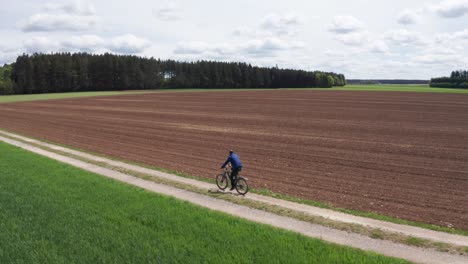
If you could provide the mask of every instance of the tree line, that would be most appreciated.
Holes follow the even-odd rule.
[[[36,54],[30,55],[24,54],[18,57],[15,63],[1,67],[0,94],[24,94],[88,91],[131,90],[185,88],[305,88],[343,86],[347,83],[344,75],[327,72],[259,67],[245,63],[208,61],[186,62],[180,62],[172,60],[164,60],[126,55],[103,54],[99,55],[84,53],[56,53],[54,54]]]
[[[0,67],[0,95],[9,94],[13,94],[14,92],[13,85],[13,81],[11,80],[12,66],[13,65],[5,65],[2,67]]]
[[[455,88],[468,89],[468,71],[466,70],[459,70],[457,71],[453,71],[450,76],[451,77],[443,77],[435,78],[431,79],[430,84],[431,87],[450,88]]]

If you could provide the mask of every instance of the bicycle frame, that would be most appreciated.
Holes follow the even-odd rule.
[[[239,172],[236,177],[232,180],[234,180],[234,186],[232,186],[230,187],[236,188],[237,192],[242,195],[244,195],[249,191],[248,180],[248,179],[239,175]],[[229,181],[232,174],[232,170],[231,166],[229,166],[224,168],[224,172],[221,175]],[[238,185],[240,179],[245,181],[245,186],[243,185]],[[243,192],[239,190],[239,186],[242,186],[243,191],[246,186],[246,190],[247,191]],[[223,190],[226,188],[222,188],[218,183],[218,177],[217,179],[217,183],[219,188]],[[228,186],[227,184],[226,187]]]
[[[230,165],[228,168],[228,166],[224,168],[225,172],[224,172],[228,178],[229,180],[232,173],[232,168]],[[239,173],[240,175],[240,171],[234,180],[236,180],[240,177]]]

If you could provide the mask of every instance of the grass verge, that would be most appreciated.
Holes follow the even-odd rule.
[[[41,100],[62,99],[71,98],[90,97],[103,96],[120,95],[140,93],[147,93],[152,91],[101,91],[99,92],[80,92],[58,93],[37,94],[15,95],[6,95],[0,96],[0,103],[5,103],[20,102]]]
[[[437,88],[433,88],[426,85],[348,85],[344,87],[335,87],[329,90],[342,91],[368,91],[391,92],[409,92],[430,93],[449,93],[464,94],[468,94],[468,89],[459,89]]]
[[[276,198],[309,205],[341,212],[353,215],[358,216],[399,224],[413,226],[441,232],[459,235],[468,236],[468,231],[466,230],[434,225],[426,223],[418,222],[397,218],[392,217],[371,212],[367,212],[359,211],[343,208],[335,207],[331,205],[325,203],[294,197],[284,194],[273,192],[270,190],[263,189],[259,190],[253,190],[260,194]]]
[[[0,249],[0,263],[130,263],[146,263],[150,262],[165,263],[286,263],[292,261],[296,263],[407,263],[405,261],[328,243],[264,225],[254,223],[196,206],[168,197],[149,192],[66,165],[0,142],[0,152],[5,153],[0,160],[0,230],[2,241]]]

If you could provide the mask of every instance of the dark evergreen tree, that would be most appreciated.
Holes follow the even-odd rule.
[[[455,88],[468,89],[468,71],[464,70],[460,70],[456,71],[453,71],[450,76],[451,77],[445,77],[435,78],[431,79],[430,84],[431,87],[448,88]]]

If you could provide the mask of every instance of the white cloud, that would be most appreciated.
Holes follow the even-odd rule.
[[[0,52],[7,53],[8,53],[12,52],[17,51],[17,47],[13,47],[5,45],[4,43],[0,43]]]
[[[302,19],[298,15],[291,13],[292,14],[280,15],[276,14],[272,14],[264,18],[263,22],[261,23],[261,27],[265,30],[274,33],[278,35],[292,35],[296,33],[295,28],[302,23]]]
[[[443,18],[453,18],[460,17],[468,13],[468,0],[444,0],[436,4],[431,4],[427,3],[422,7],[418,9],[405,9],[398,15],[397,19],[398,23],[405,25],[420,24],[422,20],[423,15],[428,12],[432,12]]]
[[[369,51],[375,53],[388,55],[390,54],[390,50],[386,43],[382,40],[378,40],[371,42],[368,47]]]
[[[361,53],[366,53],[370,52],[372,53],[379,54],[390,55],[390,49],[387,44],[386,41],[368,31],[358,31],[360,32],[355,32],[344,34],[339,34],[334,37],[334,39],[340,42],[344,45],[353,48],[355,52]]]
[[[327,49],[324,54],[329,57],[340,58],[344,58],[346,55],[346,53],[339,51]]]
[[[460,17],[468,13],[468,0],[444,0],[436,4],[426,4],[422,7],[418,9],[405,9],[398,15],[397,20],[399,24],[408,25],[417,24],[421,24],[423,14],[429,12],[435,13],[441,17],[449,18],[453,18]]]
[[[251,38],[268,37],[294,37],[298,32],[298,28],[303,22],[303,18],[296,14],[295,13],[285,14],[286,15],[271,14],[263,18],[259,26],[250,27],[244,26],[240,26],[233,30],[233,35],[239,37]]]
[[[352,16],[335,16],[332,23],[329,27],[329,31],[340,34],[345,34],[354,32],[362,30],[364,28],[364,24],[359,20]]]
[[[390,49],[386,42],[381,39],[377,39],[370,35],[363,36],[359,35],[351,38],[347,38],[355,34],[347,34],[339,37],[346,37],[340,39],[337,37],[336,39],[341,41],[344,45],[348,46],[347,52],[357,54],[364,56],[369,53],[387,55],[391,55]],[[327,56],[331,56],[332,53],[328,53]]]
[[[153,14],[156,18],[167,21],[176,20],[180,19],[181,18],[180,14],[182,10],[175,2],[167,2],[164,4],[157,9],[153,9]]]
[[[0,66],[3,66],[3,64],[8,63],[10,63],[15,60],[18,55],[21,54],[17,47],[8,47],[1,44],[0,45]]]
[[[450,66],[457,65],[463,63],[463,62],[458,55],[437,54],[425,54],[423,55],[417,56],[412,59],[413,62],[423,64],[436,64],[441,65],[439,64],[452,65]]]
[[[26,32],[47,31],[82,31],[87,30],[91,28],[95,25],[97,21],[95,17],[81,16],[75,16],[64,14],[36,14],[29,18],[28,22],[21,29]]]
[[[60,46],[59,42],[55,41],[52,40],[46,37],[35,37],[24,41],[23,45],[26,52],[29,53],[47,53],[57,51]]]
[[[45,5],[45,10],[51,12],[58,12],[65,13],[73,15],[86,16],[91,16],[96,14],[96,11],[93,5],[88,2],[82,1],[74,1],[66,3],[62,4],[59,4],[49,3]]]
[[[429,42],[421,33],[412,31],[409,31],[405,29],[400,29],[398,30],[394,30],[390,31],[385,34],[385,39],[391,42],[396,45],[407,46],[421,46],[429,44]]]
[[[109,44],[109,49],[114,52],[128,54],[134,54],[143,52],[143,51],[151,46],[151,42],[145,39],[141,38],[139,38],[131,34],[127,34],[125,35],[119,36],[112,39],[110,46]]]
[[[303,48],[306,45],[301,41],[294,39],[295,28],[301,23],[300,17],[294,14],[279,15],[275,14],[271,14],[263,19],[259,26],[255,27],[239,27],[233,31],[233,35],[238,38],[230,42],[212,43],[201,41],[197,41],[179,42],[174,50],[174,54],[181,55],[194,55],[220,59],[224,60],[229,57],[237,61],[241,58],[260,57],[264,58],[277,56],[281,52],[290,51]]]
[[[345,34],[341,34],[337,35],[333,38],[343,44],[350,46],[361,46],[368,42],[369,42],[370,37],[370,33],[367,31],[364,31],[360,32],[356,32]]]
[[[450,35],[454,36],[453,37],[453,38],[463,40],[468,40],[468,29],[466,29],[463,31],[456,32]]]
[[[421,11],[419,10],[415,10],[405,9],[399,14],[397,19],[398,23],[405,25],[417,24],[418,23],[421,21]]]
[[[378,37],[373,35],[372,33],[364,29],[365,28],[363,23],[357,19],[351,16],[337,16],[329,28],[329,30],[335,33],[334,39],[338,41],[347,46],[354,47],[360,53],[366,53],[370,52],[372,53],[390,55],[390,50],[386,42]]]
[[[256,34],[256,31],[251,28],[244,26],[240,27],[236,27],[238,28],[234,29],[233,34],[236,36],[251,36]]]
[[[175,54],[184,55],[201,55],[201,54],[221,57],[223,58],[228,55],[241,56],[247,55],[260,56],[275,56],[277,52],[302,48],[305,45],[301,42],[295,41],[286,41],[282,39],[274,37],[270,37],[266,38],[253,39],[245,42],[235,42],[230,44],[226,43],[218,43],[196,42],[179,42],[174,52]]]
[[[449,18],[453,18],[460,17],[468,13],[468,0],[443,0],[443,1],[437,4],[433,5],[429,5],[429,9],[437,14],[442,17]]]
[[[5,53],[1,51],[0,52],[0,66],[3,66],[4,64],[8,64],[14,61],[18,55],[16,54],[11,54]]]
[[[76,51],[93,52],[100,49],[104,47],[105,43],[104,39],[96,35],[84,35],[80,36],[73,36],[62,41],[61,43],[62,49],[63,49],[67,51]]]
[[[440,55],[445,55],[449,56],[459,54],[461,50],[455,47],[436,46],[432,46],[423,50],[422,51],[423,54]]]
[[[112,51],[113,52],[125,54],[133,54],[140,53],[152,45],[148,40],[146,40],[130,34],[126,35],[118,36],[107,40],[97,35],[68,36],[67,38],[51,38],[43,36],[35,37],[28,39],[23,42],[23,50],[27,53],[40,53],[63,52],[85,52],[100,53]]]
[[[277,38],[265,38],[263,39],[257,39],[251,40],[240,46],[241,50],[249,54],[258,55],[273,55],[277,52],[287,50],[298,49],[304,47],[304,45],[302,42],[292,41],[287,41]]]
[[[429,45],[419,50],[419,60],[427,62],[428,61],[442,61],[441,57],[446,57],[451,61],[457,62],[458,60],[453,59],[465,59],[466,57],[465,52],[466,48],[466,44],[461,39],[451,36],[454,38],[447,37],[440,41],[435,41]]]
[[[95,27],[98,19],[95,15],[94,7],[89,3],[85,2],[76,1],[65,4],[47,4],[45,8],[45,13],[40,13],[30,16],[26,22],[20,28],[25,32],[32,32],[43,31],[47,32],[52,31],[82,31],[89,30]]]
[[[176,48],[173,53],[180,54],[200,54],[204,53],[213,49],[208,43],[204,42],[196,41],[192,41],[194,42],[179,42],[176,47]]]
[[[450,33],[446,33],[438,34],[436,37],[436,41],[440,43],[442,43],[454,41],[467,41],[468,39],[468,29],[464,29],[466,30]]]

